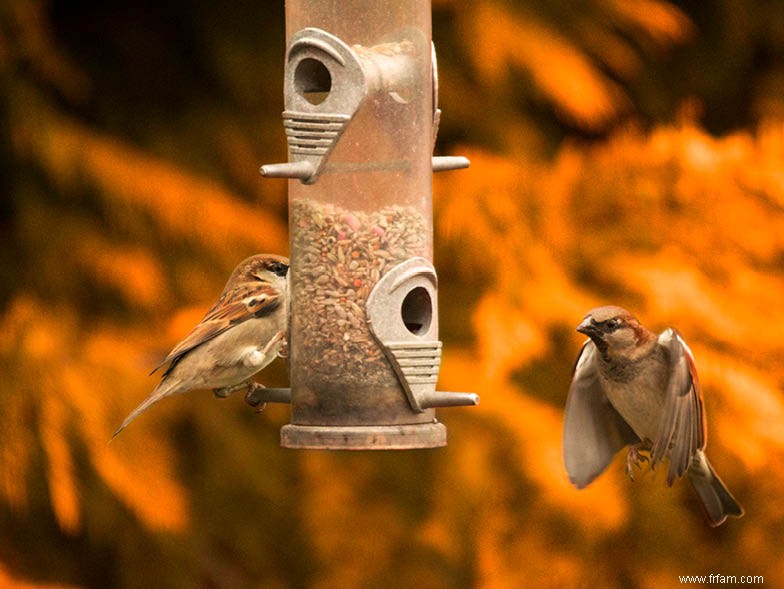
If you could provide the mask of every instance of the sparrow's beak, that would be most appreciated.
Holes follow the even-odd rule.
[[[583,322],[578,325],[576,329],[577,331],[586,335],[591,338],[597,337],[601,337],[601,332],[597,326],[590,317],[586,317]]]

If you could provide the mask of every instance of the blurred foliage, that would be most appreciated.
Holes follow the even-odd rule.
[[[473,160],[470,171],[439,175],[434,184],[442,334],[446,346],[440,388],[480,392],[483,404],[474,409],[439,411],[451,434],[448,448],[430,451],[349,454],[287,451],[278,448],[278,430],[289,418],[284,406],[254,414],[238,398],[219,403],[206,391],[162,403],[110,445],[111,432],[158,380],[146,373],[210,306],[236,262],[255,251],[287,251],[285,183],[259,179],[257,165],[286,158],[279,116],[282,105],[283,3],[120,2],[7,0],[0,7],[0,357],[4,386],[0,425],[0,587],[368,587],[675,586],[679,574],[764,575],[768,586],[782,581],[778,554],[784,538],[783,473],[776,466],[784,457],[784,80],[784,13],[776,2],[733,0],[434,1],[434,36],[439,52],[442,118],[439,150],[465,154]],[[588,489],[578,492],[569,486],[560,459],[561,414],[579,339],[572,329],[591,306],[611,302],[632,308],[651,329],[676,325],[694,349],[705,391],[711,460],[748,512],[744,518],[710,530],[686,484],[667,489],[660,472],[644,473],[631,485],[619,459]],[[266,384],[285,384],[285,368],[279,364],[262,375]]]

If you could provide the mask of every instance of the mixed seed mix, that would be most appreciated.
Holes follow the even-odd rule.
[[[292,202],[291,225],[296,228],[293,247],[297,278],[292,284],[292,317],[296,318],[297,358],[292,358],[299,366],[300,374],[306,382],[315,383],[334,381],[337,374],[342,385],[383,385],[396,377],[371,333],[366,320],[365,307],[369,294],[382,275],[402,261],[415,256],[429,256],[429,227],[421,213],[413,207],[390,206],[371,212],[352,210],[308,199]]]

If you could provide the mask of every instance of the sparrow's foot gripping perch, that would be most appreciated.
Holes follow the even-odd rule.
[[[245,402],[259,412],[263,411],[267,402],[284,403],[291,403],[291,388],[267,388],[263,385],[252,381],[248,386],[248,391],[245,397]]]
[[[647,455],[643,454],[644,445],[641,443],[632,445],[629,448],[627,456],[625,472],[630,480],[634,481],[633,470],[633,466],[641,468],[640,464],[644,462],[650,462],[650,459]]]

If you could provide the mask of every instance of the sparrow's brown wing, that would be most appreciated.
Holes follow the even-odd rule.
[[[664,413],[657,438],[654,442],[651,454],[654,465],[670,451],[670,461],[667,478],[668,485],[672,484],[677,477],[683,476],[698,450],[704,449],[706,440],[705,421],[701,389],[692,353],[677,331],[673,329],[666,329],[657,340],[668,351],[670,376],[665,395],[665,404]]]
[[[179,342],[161,363],[152,371],[153,373],[167,363],[172,362],[164,374],[168,374],[183,356],[200,345],[214,338],[232,327],[249,319],[262,317],[269,314],[281,304],[281,294],[266,282],[253,280],[238,284],[231,288],[226,288],[219,299],[203,318],[183,340]]]
[[[563,454],[565,466],[570,480],[577,488],[583,488],[593,481],[607,466],[618,451],[630,444],[639,442],[639,438],[609,402],[600,384],[597,364],[598,354],[596,346],[589,340],[584,345],[577,360],[565,408],[563,439]]]

